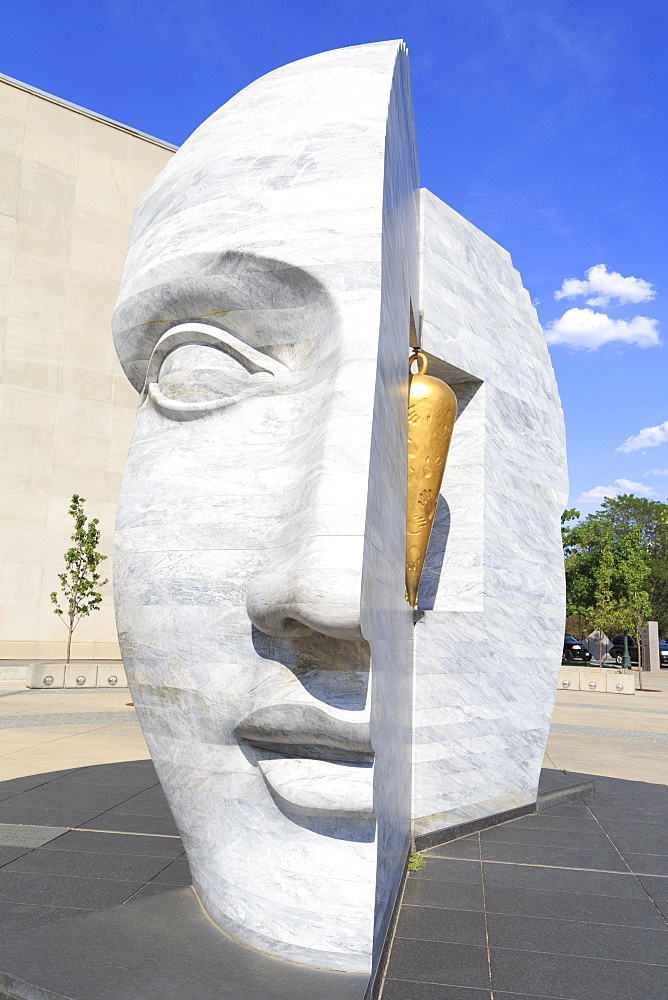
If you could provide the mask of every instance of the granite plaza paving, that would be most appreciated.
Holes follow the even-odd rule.
[[[466,836],[424,852],[426,868],[407,877],[380,992],[384,1000],[513,1000],[542,997],[567,1000],[665,1000],[668,995],[668,788],[668,677],[659,674],[632,698],[574,692],[559,692],[546,754],[544,777],[562,774],[562,780],[593,773],[596,793]],[[189,870],[178,833],[157,780],[127,691],[28,691],[10,682],[0,688],[0,782],[0,927],[5,940],[3,972],[23,936],[32,929],[54,927],[63,919],[105,911],[166,894],[178,911],[189,904]],[[211,997],[241,997],[233,976],[221,983],[219,969],[212,969]],[[70,983],[73,996],[85,998],[91,973],[84,965],[79,982]],[[322,996],[345,997],[341,979],[316,986]],[[174,972],[172,989],[185,991],[189,985]]]

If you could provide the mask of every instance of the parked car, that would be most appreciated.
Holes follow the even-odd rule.
[[[664,639],[659,639],[659,648],[660,666],[663,668],[668,668],[668,642]]]
[[[620,666],[623,660],[624,646],[624,634],[613,637],[612,641],[612,645],[608,651],[608,655]],[[631,663],[637,665],[638,661],[638,650],[636,638],[627,634],[627,639],[628,651]]]
[[[609,650],[609,655],[614,659],[617,664],[621,665],[622,663],[624,648],[624,634],[613,637],[613,644]],[[638,649],[635,637],[631,636],[627,636],[628,644],[628,651],[632,664],[638,664]],[[659,649],[660,667],[668,667],[668,643],[664,640],[659,640]]]
[[[568,661],[580,660],[583,662],[589,662],[592,658],[591,654],[584,643],[577,639],[572,634],[565,634],[563,652],[563,660]]]

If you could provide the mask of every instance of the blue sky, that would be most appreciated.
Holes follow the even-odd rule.
[[[668,339],[667,220],[666,184],[668,133],[666,126],[668,14],[663,0],[425,0],[322,0],[318,2],[259,0],[10,0],[4,11],[0,45],[0,72],[179,145],[202,120],[245,85],[277,66],[329,48],[400,37],[407,41],[411,57],[422,183],[509,250],[534,301],[548,337],[566,415],[572,502],[585,513],[615,490],[666,499],[668,491],[668,368],[663,340]]]

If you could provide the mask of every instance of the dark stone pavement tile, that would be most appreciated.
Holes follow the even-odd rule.
[[[27,854],[32,848],[13,846],[0,846],[0,867],[5,866],[23,855]]]
[[[668,897],[668,878],[660,876],[648,875],[637,875],[641,883],[652,898],[658,897],[663,898]]]
[[[664,786],[653,783],[601,776],[595,776],[596,788],[596,798],[605,797],[629,801],[637,799],[652,799],[656,797],[665,799],[667,792]]]
[[[222,935],[205,915],[192,889],[165,889],[127,903],[52,924],[34,934],[19,933],[3,940],[2,969],[21,982],[38,982],[43,989],[62,997],[79,997],[88,1000],[112,999],[140,1000],[224,1000],[288,998],[297,1000],[362,1000],[367,976],[325,972],[271,959]]]
[[[667,922],[668,920],[668,898],[663,899],[661,898],[655,898],[653,901],[656,906],[664,917]]]
[[[495,1000],[552,1000],[552,998],[546,998],[545,995],[519,993],[513,992],[514,993],[500,992],[495,989],[494,996]],[[559,1000],[572,1000],[572,998],[559,998]]]
[[[507,825],[520,829],[552,831],[560,831],[567,836],[573,836],[577,834],[590,835],[597,835],[600,831],[599,825],[589,812],[577,813],[572,816],[552,815],[549,809],[543,812],[518,819]]]
[[[135,833],[157,834],[171,836],[178,836],[179,831],[171,816],[162,817],[156,816],[141,816],[118,813],[114,809],[94,817],[81,825],[83,829],[104,830]]]
[[[49,783],[51,779],[45,775],[37,775],[10,779],[6,781],[0,782],[0,801],[30,789],[45,785]]]
[[[659,836],[666,838],[665,827],[661,827],[661,818],[668,810],[668,794],[663,801],[650,804],[636,808],[618,809],[595,816],[606,829],[613,828],[631,833],[635,831],[648,833],[653,830]]]
[[[161,872],[166,866],[171,867],[169,858],[146,855],[87,853],[80,851],[48,851],[39,849],[27,854],[5,867],[3,871],[17,871],[89,878],[95,878],[128,881],[147,882]]]
[[[126,799],[124,802],[120,803],[116,806],[114,811],[119,814],[130,815],[165,817],[171,817],[171,811],[162,791],[158,786],[159,796],[154,796],[144,792]],[[153,792],[155,789],[149,789],[148,792]]]
[[[454,859],[431,858],[427,857],[425,868],[417,872],[411,872],[408,880],[439,880],[478,883],[481,877],[481,866],[479,861],[473,861]]]
[[[486,947],[485,921],[483,912],[455,910],[431,907],[404,905],[401,909],[396,931],[396,937],[417,939],[423,941],[437,941],[451,943],[458,943]]]
[[[480,856],[480,847],[478,835],[477,834],[470,837],[456,840],[432,849],[427,853],[425,851],[425,858],[457,858],[475,860],[479,860]]]
[[[577,819],[583,820],[591,818],[591,813],[584,801],[579,799],[573,802],[565,803],[559,805],[549,806],[536,815],[543,817],[560,818],[568,819],[574,821]]]
[[[655,812],[653,822],[637,821],[633,818],[633,814],[623,818],[618,815],[615,819],[606,819],[602,824],[609,835],[617,834],[631,836],[653,836],[666,847],[668,843],[668,836],[665,825],[662,821],[662,813]],[[668,796],[665,805],[668,810]]]
[[[603,802],[597,801],[590,809],[598,821],[619,826],[643,826],[649,824],[655,826],[659,825],[659,818],[666,807],[668,799],[668,793],[664,793],[661,799],[645,802],[634,802],[627,799],[623,799],[613,802]]]
[[[173,891],[179,887],[173,885],[151,881],[136,892],[134,894],[131,898],[124,902],[131,902],[168,891]]]
[[[87,911],[83,909],[57,906],[47,906],[31,905],[6,901],[0,908],[0,935],[8,934],[55,921],[59,919],[76,916]]]
[[[666,1000],[666,969],[662,966],[540,953],[491,949],[492,976],[495,991],[533,995],[572,1000]]]
[[[643,898],[645,894],[632,874],[621,874],[529,866],[517,864],[505,864],[490,862],[484,862],[484,873],[485,885],[502,885],[532,889],[546,889],[556,892],[574,892],[630,898]]]
[[[79,807],[69,809],[64,805],[60,810],[47,805],[30,806],[10,805],[0,802],[0,823],[68,827],[76,826],[90,818],[98,810]]]
[[[620,815],[624,816],[625,825],[632,826],[640,830],[644,827],[656,827],[657,816],[658,811],[656,807],[645,809],[641,807],[635,808],[628,814],[622,813],[620,809],[616,807],[598,807],[592,810],[596,819],[605,829],[611,824],[619,824]]]
[[[489,947],[615,960],[625,959],[631,955],[636,962],[668,966],[668,928],[660,929],[635,928],[632,935],[625,933],[623,937],[610,924],[586,922],[564,919],[511,916],[507,914],[488,913]],[[605,906],[601,906],[600,919],[605,920]]]
[[[60,851],[77,851],[116,854],[147,855],[177,857],[183,853],[183,846],[180,839],[155,836],[127,835],[112,833],[99,833],[80,831],[71,831],[44,845],[44,849]]]
[[[621,897],[601,896],[575,892],[558,892],[528,889],[514,886],[495,886],[487,884],[485,894],[488,913],[514,914],[538,918],[544,917],[568,919],[578,921],[606,922],[617,927],[610,927],[611,936],[619,937],[621,927],[642,927],[664,929],[665,923],[653,904],[646,896],[642,899],[629,899]],[[604,917],[600,916],[603,907]]]
[[[404,904],[418,905],[460,910],[471,910],[482,911],[483,903],[482,884],[447,882],[409,879],[406,885],[403,900]]]
[[[508,862],[531,865],[538,865],[608,871],[628,872],[628,867],[611,847],[600,851],[591,851],[579,850],[575,847],[565,848],[505,843],[483,843],[483,860],[488,861]]]
[[[624,858],[632,870],[638,874],[652,875],[668,877],[668,857],[659,855],[628,853],[624,853]]]
[[[571,771],[564,772],[564,769],[552,768],[542,768],[539,777],[539,791],[556,787],[569,787],[575,783],[589,779],[593,780],[593,776],[587,773]]]
[[[551,847],[575,846],[583,850],[600,850],[609,849],[609,843],[604,833],[595,825],[591,834],[574,834],[556,830],[522,827],[510,823],[481,832],[481,840],[482,844],[501,842]]]
[[[138,768],[136,764],[109,764],[84,768],[73,773],[65,775],[54,780],[53,785],[58,787],[66,785],[70,787],[92,785],[110,788],[116,786],[127,789],[128,793],[141,791],[149,788],[159,783],[155,771]]]
[[[401,938],[395,938],[387,974],[388,978],[447,985],[474,987],[480,989],[489,988],[489,978],[486,948],[460,944],[448,944],[440,942],[423,941]]]
[[[151,881],[155,882],[176,885],[191,885],[191,874],[189,865],[186,859],[178,859],[170,864],[159,872]]]
[[[660,832],[653,830],[639,834],[626,828],[622,830],[611,827],[606,827],[606,831],[614,844],[621,852],[648,853],[664,856],[668,856],[668,840],[665,830]]]
[[[3,800],[0,807],[4,809],[15,806],[36,807],[50,807],[57,810],[77,808],[95,808],[98,812],[116,805],[128,798],[128,793],[117,788],[108,789],[95,786],[89,787],[80,785],[75,787],[57,788],[54,783],[50,783],[18,793],[11,797]]]
[[[481,990],[462,987],[437,985],[414,982],[410,982],[386,979],[382,994],[383,1000],[489,1000],[490,995],[489,990]]]
[[[89,909],[97,909],[120,904],[139,888],[142,880],[122,882],[110,880],[79,878],[38,873],[8,872],[0,871],[0,902],[29,903],[48,906],[62,906]]]

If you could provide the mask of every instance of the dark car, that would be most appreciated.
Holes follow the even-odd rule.
[[[623,660],[624,646],[624,635],[617,635],[612,640],[612,645],[608,651],[608,655],[620,666]],[[631,663],[637,665],[638,661],[638,650],[636,638],[627,634],[627,639],[628,651]]]
[[[583,662],[587,662],[591,660],[592,656],[584,643],[570,634],[565,634],[563,652],[563,660],[568,661],[572,661],[579,660]]]
[[[609,656],[613,658],[617,664],[622,665],[624,649],[624,634],[613,637],[613,644],[608,652]],[[637,665],[638,661],[638,649],[635,637],[627,635],[628,649],[631,663]],[[664,640],[659,640],[659,658],[661,667],[668,667],[668,643]]]
[[[659,639],[659,650],[660,666],[668,668],[668,642],[663,639]]]

